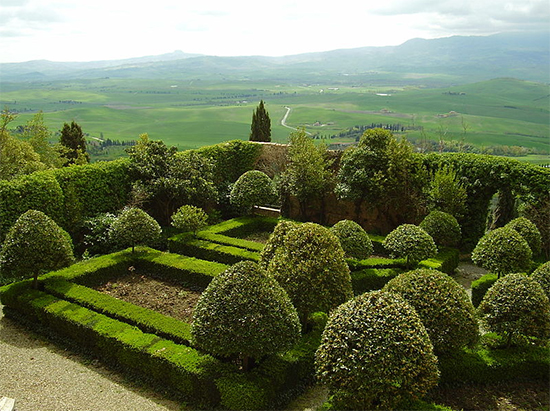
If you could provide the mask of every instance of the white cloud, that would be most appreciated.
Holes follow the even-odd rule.
[[[550,17],[548,0],[452,0],[385,0],[374,5],[370,2],[358,3],[354,0],[341,0],[337,2],[320,2],[316,0],[283,0],[267,3],[259,3],[255,0],[210,0],[206,2],[183,2],[179,0],[159,0],[147,3],[130,0],[97,0],[84,2],[69,0],[2,0],[0,4],[0,38],[6,38],[0,56],[0,61],[22,61],[34,59],[68,60],[91,60],[121,58],[168,52],[178,49],[188,52],[219,55],[280,55],[375,45],[397,45],[413,37],[431,38],[457,34],[486,34],[514,29],[548,28]]]

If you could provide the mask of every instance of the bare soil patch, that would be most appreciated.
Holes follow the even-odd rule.
[[[171,283],[167,281],[163,281],[144,275],[133,273],[119,278],[115,281],[105,283],[95,288],[96,290],[127,302],[146,308],[154,310],[168,316],[190,323],[192,319],[194,308],[201,294],[199,290],[184,287],[178,284]]]

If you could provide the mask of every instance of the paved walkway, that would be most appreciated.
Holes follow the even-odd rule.
[[[0,304],[0,397],[6,396],[15,399],[16,411],[139,411],[173,411],[180,410],[180,404],[163,398],[155,392],[133,384],[125,380],[121,375],[108,370],[100,364],[60,348],[38,335],[25,329],[11,320],[4,317]]]

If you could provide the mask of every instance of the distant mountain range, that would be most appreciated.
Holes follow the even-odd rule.
[[[45,60],[0,64],[0,82],[45,81],[110,77],[114,78],[196,80],[299,81],[311,83],[325,81],[348,83],[359,82],[382,82],[391,79],[393,83],[401,81],[405,83],[455,84],[468,83],[499,77],[509,77],[546,83],[550,82],[550,32],[531,33],[503,33],[490,36],[456,36],[431,40],[413,39],[398,46],[354,48],[277,57],[252,56],[238,57],[224,57],[190,54],[179,51],[161,55],[119,60],[88,62],[53,62]]]

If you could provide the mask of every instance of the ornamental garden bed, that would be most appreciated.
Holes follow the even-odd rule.
[[[128,250],[88,260],[64,269],[41,276],[38,290],[32,288],[32,281],[27,280],[5,286],[0,289],[0,294],[6,316],[25,318],[26,323],[35,323],[93,353],[106,361],[147,379],[151,379],[178,393],[196,407],[220,407],[232,409],[261,409],[279,405],[289,399],[288,392],[311,380],[313,373],[313,356],[326,320],[326,315],[316,316],[314,330],[303,336],[293,349],[283,355],[275,355],[264,358],[254,370],[244,373],[230,361],[223,361],[193,349],[190,343],[190,324],[148,308],[138,306],[93,289],[97,284],[104,284],[100,288],[123,288],[133,277],[128,278],[128,270],[145,277],[148,272],[155,273],[156,278],[171,282],[177,288],[185,286],[195,290],[204,288],[212,278],[226,269],[226,265],[173,254],[164,253],[148,248],[138,248],[134,254]]]

